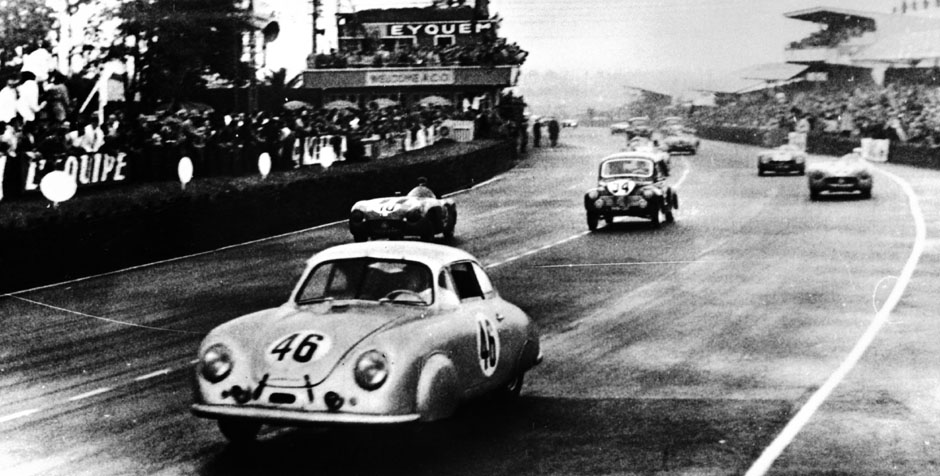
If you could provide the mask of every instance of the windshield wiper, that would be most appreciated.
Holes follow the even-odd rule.
[[[301,301],[297,301],[297,305],[304,305],[318,303],[326,302],[330,302],[336,299],[332,297],[321,297],[319,298],[314,298],[308,299]]]

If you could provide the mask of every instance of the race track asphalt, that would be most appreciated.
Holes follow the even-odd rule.
[[[673,178],[681,199],[677,222],[657,229],[642,219],[626,219],[587,234],[581,195],[594,183],[599,158],[622,148],[624,139],[599,128],[564,129],[560,147],[536,149],[520,165],[490,182],[455,196],[459,212],[455,245],[481,259],[504,298],[522,306],[542,327],[545,362],[528,374],[522,399],[508,408],[485,403],[469,405],[448,422],[419,428],[367,429],[267,429],[253,448],[228,446],[213,422],[190,416],[192,365],[200,338],[213,327],[239,315],[283,303],[309,256],[329,246],[352,241],[343,222],[213,253],[0,297],[0,475],[81,475],[506,474],[660,474],[743,475],[846,358],[873,321],[918,245],[924,250],[900,302],[859,360],[787,444],[767,474],[796,475],[940,475],[940,321],[937,317],[940,271],[940,172],[885,164],[877,166],[873,199],[838,198],[810,201],[805,176],[757,177],[754,147],[704,141],[698,155],[673,157]],[[927,221],[926,241],[916,239],[915,215],[901,183],[909,183]]]

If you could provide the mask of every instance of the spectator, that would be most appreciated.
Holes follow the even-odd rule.
[[[11,123],[18,113],[18,95],[17,88],[19,84],[19,77],[12,75],[7,78],[6,85],[0,91],[0,123],[5,124]]]
[[[534,123],[532,127],[533,131],[533,147],[537,148],[540,147],[542,128],[543,127],[540,119],[537,119]]]
[[[36,119],[36,114],[45,107],[45,102],[39,103],[39,87],[34,73],[24,70],[21,74],[21,84],[17,87],[18,97],[17,110],[24,123],[30,123]]]
[[[550,143],[551,147],[556,147],[558,141],[560,130],[559,123],[555,118],[551,118],[548,123],[548,131]]]
[[[66,120],[70,104],[70,99],[68,90],[64,83],[65,78],[59,71],[53,71],[50,75],[50,81],[46,88],[46,94],[50,120],[57,124],[61,124]]]

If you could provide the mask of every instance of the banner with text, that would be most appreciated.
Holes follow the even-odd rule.
[[[23,188],[26,192],[38,190],[42,178],[48,173],[54,170],[63,170],[75,179],[79,188],[93,185],[123,182],[127,180],[127,157],[125,153],[119,152],[115,155],[100,153],[61,156],[48,158],[37,152],[26,152],[28,158]]]
[[[450,85],[454,84],[454,71],[450,69],[430,69],[412,70],[372,71],[366,72],[366,86],[408,86],[431,85]]]

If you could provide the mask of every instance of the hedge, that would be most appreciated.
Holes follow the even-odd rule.
[[[517,154],[511,144],[497,141],[477,141],[469,143],[447,143],[377,161],[336,165],[328,169],[313,167],[275,173],[267,177],[211,178],[194,181],[183,191],[179,183],[164,182],[89,191],[54,209],[41,200],[0,204],[0,292],[9,292],[192,253],[344,219],[355,201],[409,191],[419,176],[427,177],[432,188],[440,194],[462,189],[489,178],[512,167]]]

